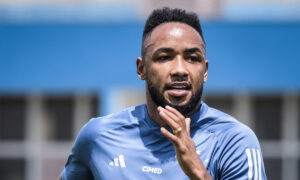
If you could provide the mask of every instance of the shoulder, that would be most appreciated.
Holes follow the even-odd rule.
[[[140,118],[143,114],[144,108],[145,105],[138,105],[140,106],[135,106],[127,108],[119,112],[100,117],[90,119],[81,129],[76,138],[73,148],[74,153],[79,154],[87,154],[82,152],[89,152],[92,148],[94,146],[94,142],[100,134],[110,130],[118,128],[122,126],[137,124]]]
[[[103,132],[120,127],[126,125],[137,124],[138,122],[144,115],[145,104],[141,104],[143,105],[133,106],[122,110],[122,111],[104,116],[90,119],[83,127],[79,135],[81,135],[89,137],[93,137],[95,136],[99,133]]]
[[[258,142],[257,138],[255,134],[249,127],[238,121],[238,120],[231,116],[223,112],[213,108],[207,106],[206,119],[210,119],[210,122],[206,128],[206,129],[212,133],[217,137],[218,141],[223,143],[221,144],[224,144],[230,142],[233,140],[238,141],[241,143],[246,143],[243,145],[247,146],[251,144],[256,146],[259,145]]]
[[[264,170],[264,166],[260,147],[259,142],[254,132],[250,128],[238,121],[233,117],[227,114],[212,108],[208,108],[206,118],[212,119],[210,125],[206,127],[207,130],[214,134],[217,140],[217,147],[215,151],[214,159],[217,164],[218,169],[217,172],[217,176],[221,179],[242,179],[250,177],[253,177],[253,172],[262,179],[266,179]]]

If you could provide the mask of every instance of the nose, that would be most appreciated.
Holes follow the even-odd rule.
[[[184,60],[182,56],[178,55],[173,61],[171,66],[171,70],[170,74],[171,74],[172,81],[187,81],[188,76],[188,72],[186,68]]]

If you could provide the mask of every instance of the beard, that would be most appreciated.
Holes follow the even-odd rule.
[[[199,89],[197,89],[196,93],[191,95],[193,96],[191,98],[186,104],[182,105],[175,105],[171,104],[164,98],[163,94],[159,92],[159,91],[153,84],[151,80],[147,79],[147,82],[148,90],[153,101],[157,106],[165,107],[167,105],[172,107],[179,111],[184,117],[191,115],[190,113],[191,113],[201,100],[203,88],[203,83]]]

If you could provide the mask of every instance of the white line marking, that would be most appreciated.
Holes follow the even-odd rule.
[[[123,168],[125,168],[126,167],[124,157],[124,155],[119,155],[120,166]]]
[[[248,161],[248,167],[249,165],[248,174],[248,180],[251,180],[253,177],[253,163],[252,162],[250,149],[246,148],[248,149],[245,150],[247,155]]]
[[[256,152],[254,148],[252,148],[252,153],[254,161],[254,167],[255,171],[254,176],[254,180],[257,180],[258,176],[257,169],[257,163]]]
[[[114,164],[115,166],[119,166],[118,158],[114,158]]]
[[[262,179],[261,172],[261,159],[260,152],[257,148],[258,165],[259,179],[260,180]]]

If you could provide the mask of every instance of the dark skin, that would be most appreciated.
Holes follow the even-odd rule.
[[[172,105],[181,106],[189,103],[192,97],[207,80],[208,61],[205,58],[205,46],[203,41],[198,32],[188,25],[175,22],[162,24],[155,28],[149,36],[145,40],[144,45],[146,49],[145,60],[139,57],[136,62],[137,66],[137,73],[139,78],[146,81],[146,87],[148,86],[147,81],[151,80],[152,84],[157,88],[167,102]],[[158,106],[151,98],[148,88],[146,88],[147,107],[149,115],[161,128],[161,133],[173,143],[175,149],[178,162],[184,172],[190,179],[207,180],[211,180],[212,178],[197,154],[195,145],[190,135],[190,125],[191,121],[190,116],[199,110],[200,106],[200,100],[190,113],[184,116],[175,109],[169,106],[163,107]],[[167,130],[165,126],[169,126],[174,130],[181,128],[181,132],[175,134]]]
[[[146,80],[146,87],[148,86],[147,82],[151,80],[152,84],[157,88],[167,102],[171,105],[181,106],[189,103],[192,96],[206,82],[207,78],[208,62],[205,58],[205,45],[199,33],[190,26],[182,23],[172,22],[160,25],[154,29],[150,35],[145,39],[144,45],[146,50],[145,59],[137,58],[137,71],[139,79]],[[161,128],[161,133],[169,139],[174,146],[179,164],[186,175],[191,179],[199,179],[204,180],[212,178],[196,153],[196,147],[190,135],[190,115],[198,111],[200,107],[200,100],[190,113],[184,116],[178,111],[170,106],[162,107],[158,106],[151,98],[147,87],[146,89],[147,105],[149,115]],[[181,128],[181,132],[177,133],[170,132],[164,127],[169,126],[174,130]]]

